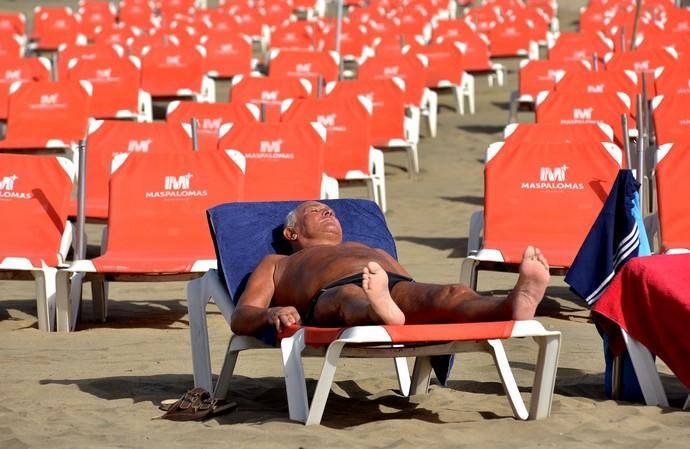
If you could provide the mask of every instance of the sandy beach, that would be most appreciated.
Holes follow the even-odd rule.
[[[604,396],[602,343],[583,302],[572,295],[561,277],[553,277],[537,317],[547,328],[562,331],[562,345],[551,418],[538,421],[515,421],[489,354],[469,354],[458,357],[447,388],[433,382],[429,394],[405,398],[398,393],[393,364],[388,360],[348,359],[341,361],[321,425],[309,427],[289,421],[279,352],[275,350],[244,352],[239,359],[229,398],[239,403],[235,411],[202,423],[151,420],[161,414],[157,407],[161,400],[178,397],[193,385],[190,344],[184,282],[158,283],[110,283],[109,321],[103,324],[91,322],[91,301],[86,299],[80,331],[68,334],[44,333],[37,329],[34,283],[0,280],[0,448],[285,448],[533,448],[690,448],[690,413],[679,410],[688,391],[661,362],[662,379],[674,408],[665,409],[609,400]],[[424,137],[419,145],[421,172],[415,181],[408,178],[404,152],[386,153],[386,171],[389,207],[387,220],[398,245],[400,260],[418,281],[447,283],[458,281],[461,263],[466,254],[469,217],[483,205],[483,157],[488,144],[499,140],[508,118],[508,97],[517,84],[517,60],[507,60],[509,70],[505,87],[489,87],[485,77],[477,77],[477,113],[461,116],[455,112],[450,95],[440,94],[439,128],[437,138]],[[537,348],[531,340],[523,339],[504,343],[521,391],[528,399]],[[214,373],[219,370],[231,330],[213,304],[209,308],[209,327]],[[483,272],[479,279],[479,291],[505,294],[517,279],[514,275]],[[582,1],[561,1],[559,16],[562,30],[572,30]],[[0,10],[29,11],[37,4],[73,4],[77,1],[0,0]],[[321,366],[321,359],[308,359],[304,368],[312,390]],[[343,186],[341,197],[367,197],[364,186]],[[89,225],[89,242],[93,251],[100,238],[100,226]],[[520,113],[520,121],[532,121],[531,113]]]

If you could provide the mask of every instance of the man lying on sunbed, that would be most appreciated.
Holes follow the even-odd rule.
[[[304,202],[288,214],[283,233],[295,253],[288,255],[269,255],[262,260],[251,275],[232,316],[231,329],[237,335],[255,335],[266,326],[274,326],[279,332],[281,327],[296,324],[330,327],[373,324],[396,324],[451,323],[532,319],[550,278],[548,264],[540,250],[529,246],[525,251],[519,270],[519,277],[513,291],[506,297],[481,296],[462,284],[443,285],[419,283],[412,280],[407,271],[385,251],[354,242],[342,242],[342,228],[333,210],[320,202]]]

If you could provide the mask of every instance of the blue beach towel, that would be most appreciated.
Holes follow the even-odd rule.
[[[642,218],[639,196],[639,184],[635,179],[630,170],[620,170],[607,199],[601,211],[581,247],[564,280],[577,295],[584,299],[590,307],[598,300],[615,275],[626,262],[632,258],[651,254],[650,248]],[[642,393],[627,350],[621,357],[621,361],[618,382],[620,386],[619,398],[631,402],[643,402]],[[605,394],[610,398],[614,396],[613,387],[613,357],[608,348],[608,336],[599,329],[603,339],[605,362]]]
[[[602,209],[584,241],[565,278],[575,293],[586,301],[589,306],[593,305],[605,290],[617,271],[631,258],[651,254],[642,218],[638,191],[640,186],[630,170],[620,170],[607,199]]]
[[[289,254],[290,249],[282,235],[283,225],[286,215],[303,201],[290,201],[288,202],[244,202],[223,204],[208,210],[207,214],[218,261],[218,272],[233,301],[237,302],[245,287],[251,273],[262,259],[269,254]],[[357,241],[375,248],[381,248],[397,260],[397,253],[394,240],[387,226],[380,208],[374,203],[368,200],[349,199],[319,200],[333,209],[342,225],[344,241]],[[274,344],[276,337],[274,330],[267,330],[264,334],[257,337],[269,344]]]

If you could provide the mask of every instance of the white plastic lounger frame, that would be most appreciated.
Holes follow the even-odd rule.
[[[635,373],[639,382],[646,404],[652,406],[657,405],[663,407],[669,407],[669,403],[651,353],[645,346],[621,328],[621,332],[631,359]],[[690,409],[690,393],[684,404],[683,409]]]
[[[37,316],[39,330],[50,332],[55,330],[56,302],[56,280],[59,268],[46,266],[43,260],[40,267],[34,266],[29,259],[22,257],[5,257],[0,262],[0,280],[35,280]],[[58,267],[66,265],[65,261],[73,240],[74,230],[72,224],[68,219],[65,224],[58,252]],[[76,177],[76,171],[72,162],[64,157],[57,157],[59,162],[70,178],[74,181]]]
[[[348,328],[323,351],[324,363],[311,403],[308,399],[302,361],[303,352],[306,348],[303,328],[280,342],[288,401],[290,419],[303,422],[307,425],[320,423],[336,370],[337,361],[341,356],[394,358],[401,390],[404,395],[427,393],[431,372],[430,357],[434,355],[481,351],[492,354],[514,414],[519,419],[540,419],[550,415],[560,344],[560,332],[546,330],[538,321],[517,321],[510,337],[533,337],[539,346],[529,412],[525,406],[514,378],[500,340],[456,341],[409,346],[395,344],[383,326],[359,326]],[[225,319],[229,324],[234,306],[215,271],[211,270],[201,278],[190,282],[187,289],[195,385],[213,391],[205,309],[209,299],[214,299]],[[232,336],[226,354],[225,360],[214,391],[214,397],[223,398],[227,396],[229,383],[240,351],[245,349],[268,348],[269,346],[252,337]],[[410,381],[405,358],[411,356],[417,357],[413,375]]]

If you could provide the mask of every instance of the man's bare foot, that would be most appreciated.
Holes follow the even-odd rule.
[[[391,324],[400,325],[405,323],[405,317],[403,313],[391,297],[388,287],[388,276],[386,272],[378,263],[371,261],[363,269],[363,281],[362,286],[374,312],[380,317],[384,324]]]
[[[512,306],[512,318],[518,320],[530,319],[534,317],[538,305],[543,298],[550,276],[548,263],[546,259],[539,249],[528,245],[524,253],[519,272],[519,277],[515,286],[511,293],[509,294],[508,299]]]

